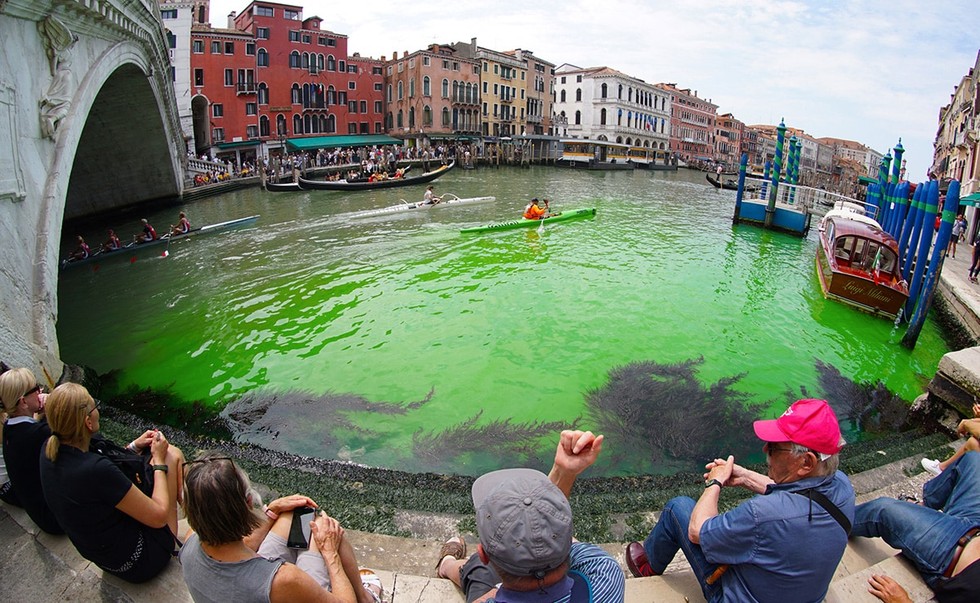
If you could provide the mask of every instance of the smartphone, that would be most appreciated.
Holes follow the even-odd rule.
[[[308,548],[310,539],[310,523],[314,520],[316,509],[309,507],[301,507],[294,510],[287,544],[288,548]]]

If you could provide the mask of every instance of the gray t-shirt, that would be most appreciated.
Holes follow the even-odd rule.
[[[195,533],[188,538],[179,552],[179,557],[185,582],[195,603],[223,603],[231,600],[237,603],[269,603],[271,587],[274,576],[284,562],[280,559],[271,560],[261,557],[257,557],[237,562],[223,562],[212,559],[201,548],[199,536]]]

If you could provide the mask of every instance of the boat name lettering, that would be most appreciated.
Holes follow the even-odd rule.
[[[891,296],[886,294],[877,287],[873,286],[868,287],[862,283],[854,281],[850,281],[845,283],[843,287],[844,291],[853,295],[864,295],[871,299],[881,302],[890,302]]]

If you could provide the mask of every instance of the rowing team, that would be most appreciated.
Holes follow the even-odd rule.
[[[142,232],[134,235],[133,240],[127,247],[156,240],[160,238],[150,223],[144,217],[141,221],[143,226]],[[91,249],[82,236],[77,235],[77,248],[70,254],[68,261],[88,259],[92,254]],[[165,237],[171,237],[176,235],[187,234],[191,229],[191,225],[184,212],[179,212],[179,222],[175,225],[170,225],[170,233]],[[101,246],[100,252],[116,251],[124,247],[119,238],[112,229],[108,229],[109,238]]]
[[[524,209],[523,218],[529,220],[540,220],[551,216],[550,209],[549,200],[545,199],[542,201],[537,198],[533,198]]]

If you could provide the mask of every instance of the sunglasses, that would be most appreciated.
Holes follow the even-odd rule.
[[[39,394],[43,392],[43,386],[39,383],[26,391],[20,398],[25,398],[34,393]]]

